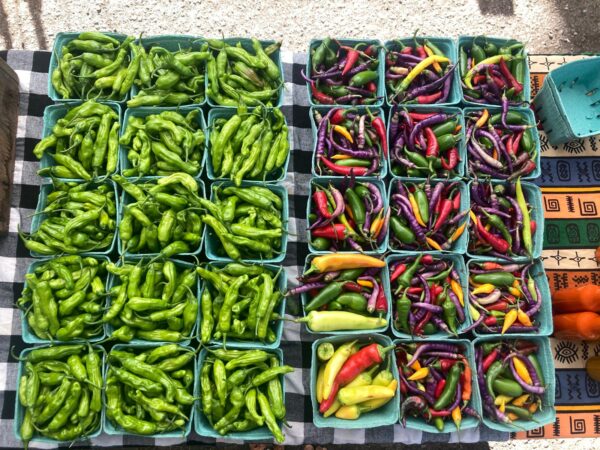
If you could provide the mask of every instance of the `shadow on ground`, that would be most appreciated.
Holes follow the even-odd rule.
[[[560,0],[554,0],[558,12],[562,17],[565,27],[566,35],[574,47],[580,51],[600,53],[600,3],[596,0],[572,0],[568,1]]]
[[[330,445],[322,447],[318,446],[266,446],[263,450],[274,450],[278,449],[293,450],[308,450],[312,449],[317,450],[323,449],[332,450],[429,450],[489,450],[489,444],[484,442],[482,443],[464,444],[430,443],[419,445],[389,444],[389,445],[382,444],[360,445]],[[192,446],[182,445],[180,446],[162,447],[163,450],[203,450],[216,448],[226,450],[247,450],[251,448],[249,445],[196,445]],[[137,447],[139,448],[129,447],[135,450],[154,450],[156,447]]]

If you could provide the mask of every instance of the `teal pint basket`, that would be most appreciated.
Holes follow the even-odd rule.
[[[60,103],[47,106],[44,110],[42,138],[50,136],[53,128],[56,124],[58,120],[64,117],[70,109],[82,104],[84,102],[78,101],[74,101],[67,103]],[[121,105],[115,102],[107,101],[98,101],[98,103],[107,105],[118,114],[118,121],[121,126],[122,124],[122,110]],[[47,152],[44,153],[40,162],[40,169],[44,169],[56,165],[53,157]],[[71,178],[67,179],[63,178],[58,178],[59,180],[70,181],[85,181],[80,178]],[[112,172],[105,175],[111,175],[115,172]],[[45,179],[49,179],[48,177],[44,177]],[[117,166],[118,168],[119,162],[118,161]]]
[[[310,186],[310,196],[307,203],[307,218],[313,211],[313,203],[312,196],[315,191],[316,186],[326,187],[331,185],[339,189],[350,182],[349,178],[335,177],[320,177],[311,179]],[[357,182],[370,183],[374,184],[382,195],[384,210],[389,207],[388,198],[386,194],[385,186],[382,180],[377,178],[357,178]],[[386,251],[388,243],[388,234],[378,246],[374,248],[366,248],[367,244],[363,244],[364,253],[369,254],[378,254]],[[332,250],[324,251],[318,250],[312,245],[311,231],[307,227],[307,234],[308,246],[311,253],[316,254],[332,253]],[[348,250],[339,250],[339,252],[355,252],[349,248]]]
[[[448,97],[445,102],[435,103],[430,105],[410,104],[405,105],[411,108],[422,109],[432,106],[451,106],[460,104],[461,96],[460,80],[458,64],[458,49],[455,41],[450,38],[422,36],[417,36],[413,37],[407,37],[386,41],[384,51],[400,51],[399,42],[406,46],[414,46],[415,40],[421,44],[426,40],[428,40],[442,51],[450,60],[450,64],[457,66],[454,71],[451,87]],[[385,92],[386,105],[390,107],[395,103],[389,101],[389,91],[386,83]]]
[[[521,263],[537,259],[541,257],[543,246],[544,223],[545,223],[543,206],[542,201],[542,194],[540,188],[536,185],[526,182],[522,182],[522,187],[525,198],[533,209],[530,212],[530,218],[536,222],[536,231],[532,237],[533,245],[533,249],[531,257],[525,256],[513,256],[509,258],[511,262]],[[481,260],[482,259],[489,259],[489,255],[482,254],[480,255],[472,253],[467,249],[467,257],[471,259]],[[492,182],[492,185],[499,184],[510,187],[514,187],[514,184],[503,182]],[[468,184],[470,193],[473,181]],[[474,224],[469,223],[469,234],[470,228]]]
[[[503,432],[509,432],[528,431],[536,429],[555,422],[556,418],[555,401],[555,394],[556,386],[554,360],[548,337],[536,337],[530,336],[522,339],[536,343],[539,347],[536,355],[539,362],[546,386],[545,392],[542,396],[542,404],[538,410],[533,415],[534,421],[517,420],[516,425],[498,423],[488,418],[487,414],[483,414],[483,423],[488,427],[495,430]],[[516,339],[505,337],[501,338],[491,337],[478,337],[473,343],[475,350],[480,345],[487,342],[496,341],[502,342],[513,341]],[[481,396],[483,400],[483,394]]]
[[[205,162],[207,178],[211,181],[224,181],[230,179],[220,177],[215,173],[211,156],[211,145],[209,136],[216,119],[223,118],[227,119],[238,113],[235,109],[219,107],[210,109],[208,116],[208,121],[206,147],[207,148]],[[282,167],[272,170],[265,178],[264,183],[270,183],[279,182],[285,180],[290,159],[291,151],[290,150]],[[248,181],[263,182],[260,180],[246,180]],[[284,116],[284,122],[287,127],[287,120]],[[247,109],[251,112],[254,108]],[[291,132],[288,136],[289,140],[291,136]],[[274,108],[267,108],[270,110]]]
[[[273,328],[277,339],[273,343],[262,342],[257,339],[251,340],[242,340],[234,338],[228,336],[226,340],[227,346],[232,345],[244,349],[274,349],[279,348],[281,341],[284,323],[284,320],[276,320]],[[287,275],[285,270],[281,270],[277,279],[275,288],[283,293],[287,290]],[[277,307],[274,311],[281,317],[285,315],[286,297],[284,296]],[[263,267],[273,274],[278,272],[281,266],[264,264]],[[202,316],[202,310],[200,306],[198,317],[196,330],[201,330]],[[228,263],[220,262],[209,264],[211,267],[222,268]],[[211,338],[209,345],[223,345],[222,341]],[[202,292],[208,288],[208,282],[204,282],[203,288],[198,297],[201,299]]]
[[[388,264],[381,268],[380,276],[381,284],[380,288],[384,289],[385,296],[387,304],[387,312],[385,316],[386,325],[384,326],[372,329],[349,330],[327,331],[312,331],[309,327],[307,322],[305,325],[306,330],[309,334],[322,335],[338,335],[343,336],[358,335],[368,333],[383,333],[387,331],[391,315],[391,295],[389,289],[389,277]],[[304,310],[310,301],[306,292],[300,294],[302,306],[303,317],[305,317],[309,314]],[[320,254],[309,254],[306,258],[303,272],[306,272],[310,268],[312,260]],[[375,257],[379,256],[383,260],[383,255],[371,255]],[[353,252],[358,255],[359,253]]]
[[[592,57],[565,64],[549,72],[545,78],[541,89],[533,100],[533,107],[544,129],[550,144],[555,145],[563,144],[572,140],[586,138],[600,133],[600,115],[598,107],[600,103],[600,82],[597,75],[600,70],[600,57]]]
[[[470,407],[474,409],[477,413],[481,415],[481,398],[478,385],[473,345],[471,341],[463,339],[452,341],[425,341],[419,340],[418,342],[422,344],[434,343],[453,344],[461,346],[472,369],[472,394],[470,402]],[[406,418],[406,428],[422,431],[435,434],[456,432],[456,428],[451,418],[447,417],[444,421],[444,427],[441,432],[432,424],[427,423],[423,418],[418,418],[410,416]],[[477,427],[480,422],[474,417],[464,415],[459,429],[463,430]],[[413,343],[410,341],[401,339],[393,341],[395,345]],[[402,417],[400,417],[400,423],[402,423]]]
[[[160,439],[170,438],[171,439],[187,439],[191,432],[194,419],[195,405],[190,405],[189,419],[187,422],[184,430],[159,433],[148,435],[143,435],[127,432],[119,426],[111,421],[106,413],[106,406],[104,409],[103,431],[107,434],[113,436],[141,436],[149,438]],[[166,344],[164,343],[156,343],[134,344],[118,344],[113,346],[112,350],[129,351],[143,351],[153,349]],[[190,364],[194,373],[194,380],[198,378],[198,367],[195,357]],[[192,396],[198,397],[197,387],[197,383],[194,381]],[[109,365],[107,360],[104,369],[104,377],[105,381],[108,373]],[[195,351],[192,347],[180,344],[178,345],[186,350]],[[104,392],[103,397],[104,405],[106,405],[106,395]]]
[[[471,44],[475,38],[479,45],[485,40],[494,44],[499,48],[503,46],[517,44],[519,40],[498,37],[486,36],[478,35],[480,36],[459,36],[457,50],[460,55],[460,50],[464,44]],[[528,62],[528,56],[527,49],[523,47],[525,62],[524,66],[523,89],[520,100],[526,103],[530,103],[531,99],[531,91],[530,72]],[[489,102],[479,103],[473,102],[465,99],[462,80],[462,73],[461,75],[459,84],[462,101],[462,104],[468,106],[486,106],[491,104]]]
[[[21,426],[23,422],[25,414],[25,409],[20,402],[17,394],[15,401],[15,408],[13,424],[13,431],[17,440],[21,441]],[[105,413],[105,408],[103,403],[100,415],[100,419],[96,430],[92,433],[75,441],[80,442],[98,437],[102,431]],[[73,441],[59,441],[45,437],[34,431],[34,436],[29,443],[40,443],[55,446],[59,443],[72,443]],[[16,392],[19,392],[21,376],[25,374],[25,361],[18,362],[18,369],[16,385]],[[93,348],[99,350],[102,356],[101,361],[102,366],[101,369],[104,380],[105,378],[104,370],[105,364],[106,354],[104,349],[98,345],[93,345]],[[25,348],[20,354],[20,358],[23,359],[33,350],[47,347],[54,347],[51,345],[40,346]]]
[[[52,343],[66,344],[71,343],[90,342],[92,343],[100,341],[104,339],[106,335],[106,325],[103,326],[103,331],[96,336],[85,339],[83,338],[65,341],[51,341],[48,339],[39,338],[31,329],[28,323],[25,313],[21,310],[20,312],[22,335],[23,341],[28,344],[41,345],[49,345]],[[48,259],[36,260],[28,267],[27,274],[34,273],[37,268],[42,265],[52,261],[52,258],[46,258]],[[97,259],[101,262],[111,262],[107,256],[96,256],[95,259]],[[104,282],[105,290],[108,285],[108,273],[107,278]],[[26,280],[23,287],[27,287],[27,282]]]
[[[465,306],[463,309],[465,317],[465,321],[457,326],[458,335],[464,334],[464,330],[470,326],[472,322],[468,306],[468,294],[467,290],[468,282],[468,274],[464,259],[462,255],[450,254],[443,254],[439,255],[435,255],[433,259],[439,259],[449,261],[452,263],[459,276],[463,294],[463,298],[465,302]],[[392,294],[393,290],[390,278],[389,276],[386,281],[390,284],[386,288],[390,296],[390,304],[393,310],[391,326],[392,333],[398,338],[406,340],[432,340],[449,339],[453,341],[458,338],[450,334],[440,331],[429,335],[425,335],[417,337],[403,332],[396,328],[394,317],[396,313],[395,308],[395,298]],[[407,255],[391,254],[386,257],[386,265],[388,269],[393,262],[403,260],[412,255]],[[413,256],[419,256],[416,252]]]
[[[57,102],[81,101],[81,98],[73,98],[65,99],[61,98],[51,82],[51,75],[58,65],[59,60],[62,55],[62,47],[72,40],[77,39],[81,32],[59,32],[56,36],[53,45],[48,71],[48,95],[52,101]],[[119,33],[107,32],[101,32],[104,34],[114,38],[121,42],[122,42],[126,39],[127,35]],[[126,101],[128,97],[128,92],[124,97],[118,100],[119,104]]]
[[[240,187],[244,188],[254,186],[261,186],[266,188],[278,195],[282,200],[282,221],[286,228],[281,239],[281,243],[278,254],[272,258],[258,259],[260,258],[241,258],[241,262],[256,264],[272,264],[281,263],[285,258],[288,240],[287,227],[289,216],[289,209],[288,194],[286,188],[280,185],[265,185],[261,182],[243,181]],[[222,250],[222,245],[211,227],[205,225],[205,236],[204,234],[206,256],[210,261],[225,262],[233,261],[223,251],[222,255],[218,250]],[[211,183],[211,201],[215,201],[215,188],[233,186],[233,182],[226,181],[222,182]]]
[[[344,175],[325,175],[318,173],[317,169],[316,152],[318,128],[318,125],[315,120],[314,113],[317,112],[324,116],[332,109],[324,106],[317,107],[312,107],[309,114],[310,118],[313,141],[312,170],[313,177],[319,177],[326,176],[330,178],[344,178]],[[381,107],[376,107],[358,106],[354,107],[346,105],[341,105],[337,108],[348,110],[352,109],[354,111],[360,114],[366,114],[368,111],[372,113],[377,113],[382,119],[386,128],[386,134],[387,132],[387,126],[385,114]],[[370,177],[385,179],[388,172],[388,161],[384,154],[380,151],[380,163],[379,167]],[[356,176],[357,180],[363,177]]]
[[[541,174],[541,144],[538,130],[536,124],[536,120],[533,111],[528,108],[517,108],[511,107],[508,111],[520,113],[525,118],[526,124],[532,127],[527,131],[531,134],[534,147],[534,158],[531,159],[536,163],[536,168],[528,175],[521,177],[524,180],[528,180],[530,181],[538,178]],[[465,120],[468,114],[480,112],[484,109],[488,109],[490,116],[503,112],[502,109],[498,107],[468,107],[463,109]],[[469,168],[467,163],[466,166],[465,171],[468,178],[472,179],[476,178]],[[472,158],[465,149],[466,160],[467,162]],[[499,179],[492,178],[493,181],[504,181]],[[479,178],[484,178],[483,176]]]
[[[150,115],[157,115],[165,111],[172,111],[180,113],[184,116],[195,110],[199,110],[196,121],[200,129],[204,132],[205,138],[205,142],[201,152],[202,156],[199,162],[200,166],[200,171],[193,177],[199,180],[204,168],[204,161],[206,153],[206,149],[208,138],[203,112],[199,105],[189,105],[178,107],[146,107],[130,108],[126,109],[123,120],[122,126],[120,130],[120,137],[124,134],[127,128],[130,117],[137,117],[144,118]],[[127,156],[127,148],[123,145],[119,143],[119,173],[123,173],[124,170],[132,168],[132,165]],[[156,179],[160,178],[159,176],[145,175],[144,179]],[[135,181],[141,177],[135,176],[126,178],[131,181]]]
[[[335,415],[325,418],[319,411],[319,405],[317,400],[316,387],[316,382],[318,374],[318,364],[317,349],[320,344],[325,342],[332,343],[335,347],[355,339],[361,344],[376,343],[384,347],[393,345],[392,341],[388,336],[377,334],[363,334],[353,336],[334,336],[322,338],[313,342],[311,350],[310,391],[312,407],[313,423],[318,428],[357,429],[366,429],[389,425],[392,425],[398,422],[400,406],[399,376],[394,351],[387,352],[385,361],[391,362],[389,365],[394,377],[398,382],[396,394],[387,404],[375,410],[365,413],[355,420],[338,419]],[[382,367],[386,367],[386,363],[384,362]]]
[[[377,65],[378,78],[376,82],[377,86],[377,100],[370,105],[372,107],[382,107],[384,103],[385,91],[385,82],[384,78],[385,68],[385,55],[381,41],[373,39],[366,39],[362,40],[358,39],[332,39],[332,41],[336,41],[343,45],[353,47],[359,43],[363,43],[367,46],[372,44],[379,48],[378,56],[378,67]],[[321,44],[323,38],[311,40],[307,55],[307,61],[305,69],[305,75],[310,79],[312,67],[312,51]],[[316,102],[313,97],[309,83],[306,82],[308,101],[310,106],[324,106],[321,104]],[[328,107],[332,105],[324,105]]]
[[[457,116],[461,127],[459,134],[461,137],[458,147],[459,161],[455,169],[456,176],[451,178],[439,177],[431,178],[434,180],[440,179],[447,180],[460,180],[464,178],[467,158],[466,142],[465,137],[465,126],[463,110],[457,107],[431,105],[423,106],[416,108],[412,105],[402,105],[401,108],[405,109],[409,112],[429,113],[433,112],[438,113],[445,113]],[[401,178],[405,176],[395,174],[392,160],[392,150],[394,146],[393,137],[391,134],[389,124],[391,124],[394,113],[400,106],[392,106],[389,111],[388,124],[388,144],[389,148],[388,159],[389,174],[394,178]]]
[[[142,43],[147,52],[153,47],[161,47],[171,52],[177,51],[181,49],[190,49],[194,51],[201,51],[202,46],[205,42],[204,38],[195,36],[185,35],[157,35],[155,36],[143,37],[134,41],[138,44]],[[133,99],[138,95],[140,88],[134,83],[132,86],[130,93],[130,98]],[[206,74],[204,83],[205,89],[205,94],[203,100],[200,102],[192,102],[190,105],[202,106],[206,104]],[[204,71],[206,67],[204,64]]]
[[[282,86],[279,87],[277,100],[274,104],[266,106],[279,107],[283,106],[284,91],[284,87],[283,83],[284,79],[284,74],[280,48],[279,48],[269,56],[278,67],[281,75]],[[229,38],[218,38],[230,46],[235,46],[239,43],[241,47],[253,55],[255,54],[251,39],[242,37],[233,37]],[[238,107],[220,105],[208,96],[207,97],[207,102],[210,108],[218,107],[231,109],[235,111]],[[277,42],[273,40],[258,40],[264,48]],[[208,76],[205,83],[208,92]]]
[[[468,214],[459,223],[466,221],[467,225],[460,237],[454,242],[449,250],[440,251],[436,250],[427,250],[418,248],[413,250],[398,249],[394,243],[391,228],[388,230],[389,240],[388,247],[391,252],[403,254],[428,253],[436,255],[449,253],[460,254],[466,254],[468,243],[468,230],[470,218]],[[459,212],[468,211],[470,207],[470,199],[469,190],[466,184],[461,181],[434,181],[432,181],[432,189],[438,183],[450,184],[451,183],[457,183],[461,194],[460,204]],[[417,178],[401,177],[391,180],[388,193],[388,199],[392,200],[392,196],[397,192],[397,183],[423,183],[427,179]],[[398,208],[392,203],[392,216]]]
[[[222,436],[212,427],[202,412],[202,400],[196,401],[195,431],[199,436],[220,439],[271,442],[273,437],[266,425],[250,431],[240,432],[231,432]],[[202,348],[198,358],[197,373],[200,373],[204,364],[209,354],[207,348]],[[278,358],[280,366],[284,364],[284,355],[280,348],[265,350],[269,353]],[[226,346],[228,350],[251,350],[252,348],[231,344]],[[201,392],[200,383],[200,377],[196,376],[196,385],[195,389],[199,393]],[[280,376],[283,394],[285,394],[285,376]],[[209,349],[224,348],[221,346],[211,346]],[[282,421],[278,420],[279,427],[282,427]],[[285,405],[285,395],[283,395],[284,407]]]

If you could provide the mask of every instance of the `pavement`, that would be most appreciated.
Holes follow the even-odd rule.
[[[133,0],[0,0],[0,49],[50,49],[56,34],[61,31],[91,30],[116,31],[136,35],[142,32],[147,36],[154,34],[186,34],[209,37],[254,36],[259,38],[283,40],[283,50],[299,52],[306,51],[310,39],[325,36],[389,39],[412,35],[417,29],[421,35],[457,37],[462,34],[481,34],[514,37],[526,42],[530,53],[557,53],[600,52],[600,2],[596,0],[465,0],[458,2],[443,0],[331,0],[320,2],[308,0],[248,1],[217,0],[195,1],[174,0],[161,2]],[[530,450],[567,448],[581,450],[600,449],[600,439],[571,439],[567,440],[538,440],[469,445],[443,445],[448,450],[504,450],[526,448]],[[430,444],[423,446],[370,446],[373,450],[403,449],[413,450],[419,448],[436,450],[442,446]]]

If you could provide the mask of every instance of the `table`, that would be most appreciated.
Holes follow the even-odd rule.
[[[313,426],[309,389],[310,343],[316,338],[298,324],[286,322],[281,346],[286,362],[297,369],[286,380],[286,403],[290,428],[286,429],[286,444],[316,443],[325,444],[402,442],[408,444],[427,442],[466,442],[506,440],[512,438],[600,437],[600,384],[587,378],[583,369],[587,357],[600,354],[600,345],[551,340],[557,369],[556,386],[557,420],[555,424],[525,433],[507,434],[482,427],[449,434],[435,434],[405,429],[398,425],[365,430],[319,429]],[[21,338],[19,311],[12,306],[21,292],[25,272],[32,258],[17,237],[18,226],[28,231],[36,205],[41,179],[37,176],[38,162],[31,152],[41,135],[43,109],[52,102],[46,95],[49,52],[5,51],[0,54],[19,75],[21,87],[16,159],[11,207],[9,235],[0,240],[0,335],[4,336],[0,343],[0,447],[22,447],[12,431],[13,423],[17,362],[11,355],[11,347],[17,355],[24,346]],[[542,176],[537,182],[542,188],[546,220],[544,260],[552,290],[589,282],[600,283],[600,272],[596,271],[594,248],[600,245],[600,181],[600,160],[594,157],[600,150],[600,140],[596,137],[558,147],[551,147],[541,132],[542,150]],[[290,195],[290,237],[284,265],[290,282],[294,283],[308,253],[305,232],[312,146],[306,86],[299,73],[306,63],[306,54],[283,53],[285,85],[284,111],[292,132],[292,155],[288,175],[283,183]],[[532,97],[541,86],[546,73],[559,65],[584,56],[532,55],[529,62],[532,74]],[[181,440],[137,437],[118,437],[102,434],[97,438],[81,444],[96,446],[128,446],[173,445]],[[291,317],[302,311],[297,300],[289,300],[287,312]],[[192,433],[188,444],[215,442]]]

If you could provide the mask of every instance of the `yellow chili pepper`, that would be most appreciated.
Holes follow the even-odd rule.
[[[476,321],[477,320],[480,318],[480,313],[474,306],[470,305],[469,305],[471,317]]]
[[[451,278],[450,285],[453,292],[457,297],[462,307],[463,306],[464,308],[464,298],[463,291],[461,286],[456,280],[452,279]]]
[[[460,427],[462,419],[462,415],[461,410],[459,406],[457,406],[451,411],[451,416],[455,425],[458,431],[459,429],[460,431]]]
[[[420,380],[426,378],[429,374],[429,368],[427,367],[423,367],[413,373],[412,375],[407,378],[410,381],[415,381]]]
[[[355,142],[354,141],[352,136],[346,128],[340,125],[334,125],[333,130],[344,137],[346,139],[351,143]]]
[[[499,408],[500,412],[504,413],[505,412],[505,408],[506,404],[504,401],[502,401],[499,406]]]
[[[321,255],[314,258],[311,263],[311,267],[314,267],[316,271],[321,272],[338,271],[340,270],[362,268],[378,268],[385,267],[386,262],[381,259],[371,256],[362,254],[342,253],[333,253],[331,254]]]
[[[498,160],[498,152],[496,148],[494,148],[492,154],[492,158],[496,160]]]
[[[370,385],[372,381],[372,377],[368,372],[364,372],[360,374],[345,387],[357,387]],[[327,411],[323,415],[324,417],[328,417],[332,415],[337,412],[337,411],[342,405],[337,396],[333,403]]]
[[[509,403],[515,398],[508,396],[499,394],[499,396],[498,394],[494,400],[494,404],[497,406],[501,406],[499,405]]]
[[[450,62],[448,58],[436,55],[433,55],[426,58],[417,64],[408,74],[403,80],[398,88],[398,92],[402,92],[406,90],[414,79],[421,73],[429,66],[435,62],[442,63],[446,63]]]
[[[529,398],[529,394],[524,394],[516,398],[512,401],[512,404],[515,406],[522,407],[528,399]]]
[[[517,421],[519,419],[517,415],[513,413],[507,413],[507,416],[510,421]]]
[[[357,279],[357,284],[360,284],[358,285],[371,288],[373,287],[373,283],[371,281],[359,279],[358,281]]]
[[[538,407],[538,403],[536,402],[530,405],[528,409],[531,414],[535,413],[537,411]]]
[[[502,58],[507,62],[515,58],[511,55],[495,55],[485,59],[479,62],[473,67],[468,71],[464,79],[465,84],[469,89],[473,89],[472,80],[473,76],[478,72],[480,68],[486,65],[493,64],[498,64]]]
[[[382,227],[384,221],[382,212],[380,212],[373,221],[370,228],[370,235],[376,237],[378,233]]]
[[[349,155],[343,154],[336,154],[330,157],[332,158],[330,159],[335,160],[342,160],[349,159],[353,158]]]
[[[349,357],[359,349],[355,344],[358,341],[354,340],[353,341],[343,344],[336,350],[325,366],[323,384],[323,399],[327,399],[331,392],[334,381],[341,368]]]
[[[409,367],[416,371],[417,371],[422,368],[418,360],[415,360]],[[407,359],[411,359],[410,357]],[[408,354],[407,356],[409,356]]]
[[[511,287],[508,288],[508,290],[510,294],[517,298],[521,298],[522,294],[520,290],[511,286]]]
[[[426,237],[426,241],[430,246],[436,250],[441,251],[442,251],[442,249],[440,245],[430,237]]]
[[[520,378],[526,383],[530,385],[534,384],[525,365],[519,358],[513,356],[512,361],[517,372]]]
[[[453,242],[457,240],[462,234],[464,231],[466,227],[466,222],[463,222],[456,230],[452,235],[450,239]]]
[[[533,326],[533,324],[531,320],[527,314],[523,311],[519,309],[518,308],[517,314],[517,318],[519,322],[523,325],[528,326]]]
[[[364,401],[376,399],[392,399],[395,395],[395,391],[387,387],[375,385],[367,385],[369,386],[351,387],[345,387],[341,389],[338,394],[338,398],[343,405],[352,405],[364,402]]]
[[[477,223],[477,218],[473,211],[471,209],[469,212],[470,217],[474,224],[475,226]]]
[[[318,403],[321,403],[323,399],[323,394],[324,376],[325,366],[323,363],[319,368],[319,369],[316,382],[316,395]]]
[[[493,292],[496,288],[493,284],[488,283],[486,284],[480,285],[479,287],[475,288],[472,292],[473,295],[484,294],[489,294]]]
[[[509,329],[511,325],[513,325],[517,318],[517,310],[513,309],[511,310],[505,314],[503,327],[501,333],[502,334],[503,334]]]
[[[442,73],[442,69],[440,65],[437,61],[434,61],[432,65],[433,65],[434,70],[439,73]],[[423,46],[424,50],[428,56],[432,56],[434,55],[433,51],[427,46],[425,45]]]
[[[427,226],[423,220],[420,213],[419,209],[413,194],[409,192],[408,197],[414,214],[417,221],[421,226],[425,227]]]
[[[482,114],[475,124],[476,129],[477,128],[480,128],[484,126],[487,121],[489,117],[489,111],[486,109],[484,109]]]
[[[388,398],[381,399],[368,400],[357,405],[345,406],[341,406],[337,411],[335,415],[337,418],[349,420],[355,420],[359,418],[362,413],[369,412],[379,408],[386,404],[391,400]],[[396,379],[389,383],[388,388],[395,391],[398,383]]]
[[[355,236],[358,234],[357,233],[348,221],[345,215],[345,213],[342,213],[339,217],[340,222],[345,226],[350,236]]]

